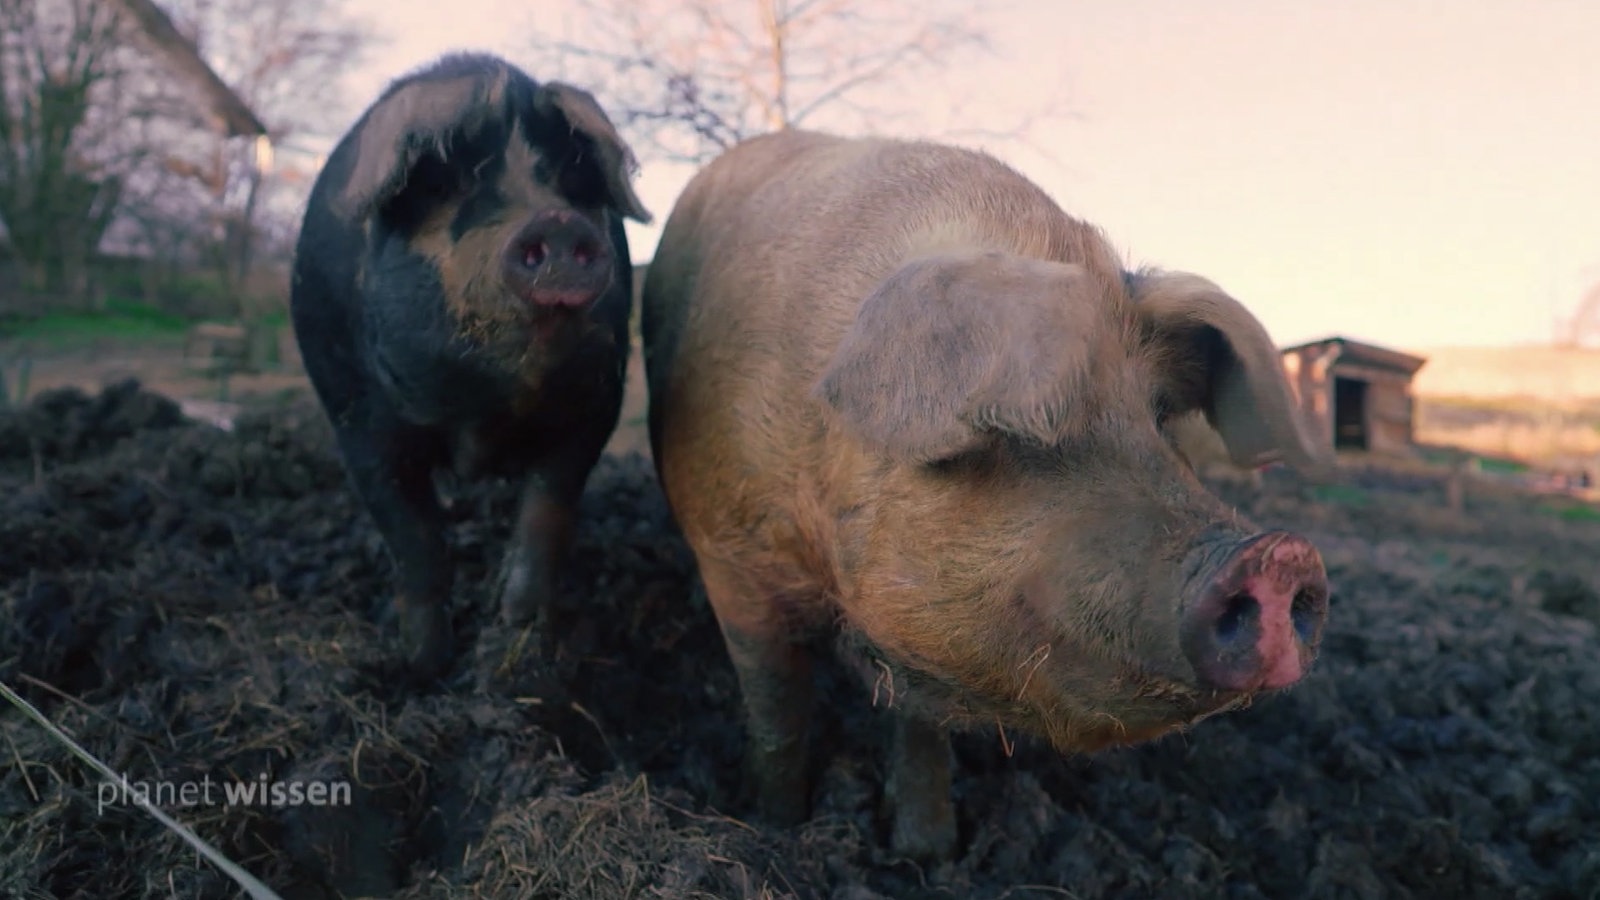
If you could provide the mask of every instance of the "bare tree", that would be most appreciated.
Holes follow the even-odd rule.
[[[129,174],[143,156],[142,148],[121,138],[116,129],[139,118],[119,89],[124,55],[116,10],[95,0],[0,0],[0,214],[12,247],[23,266],[26,286],[49,295],[81,295],[87,288],[87,263],[119,207]]]
[[[48,295],[79,298],[87,294],[96,250],[131,253],[167,263],[215,268],[233,296],[253,259],[258,234],[283,232],[275,221],[263,229],[262,218],[292,218],[307,180],[288,166],[272,170],[260,151],[329,133],[346,119],[341,77],[369,45],[371,29],[343,14],[336,0],[137,0],[0,0],[0,222],[31,288]],[[273,143],[254,141],[264,119]]]
[[[342,83],[343,73],[360,64],[376,38],[372,28],[346,14],[333,0],[174,0],[166,5],[176,24],[226,82],[266,124],[271,143],[241,146],[214,134],[207,140],[171,144],[164,155],[163,169],[184,184],[204,210],[206,258],[235,293],[252,266],[261,231],[276,231],[276,219],[295,215],[303,180],[261,151],[272,148],[293,150],[297,142],[330,135],[347,124],[351,111]]]
[[[911,110],[927,104],[905,103],[907,97],[939,96],[952,117],[980,123],[1008,113],[994,103],[1005,91],[945,77],[965,61],[992,53],[990,37],[981,26],[986,5],[955,0],[884,0],[870,4],[849,0],[591,0],[568,26],[568,36],[536,42],[536,49],[554,58],[557,72],[596,90],[642,156],[695,164],[703,163],[739,141],[763,132],[806,126],[879,133],[905,121]],[[943,134],[1023,136],[1035,119],[1061,111],[1055,98],[1028,110],[1010,111],[1016,120],[999,129],[943,128]],[[981,103],[983,115],[961,115]]]

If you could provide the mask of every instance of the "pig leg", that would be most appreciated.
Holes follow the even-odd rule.
[[[948,858],[956,848],[957,826],[951,794],[951,750],[947,732],[939,724],[917,717],[897,713],[894,717],[894,729],[884,801],[891,826],[891,847],[896,854],[923,861],[936,861]]]
[[[580,500],[589,474],[599,457],[601,446],[566,453],[540,461],[531,468],[524,483],[513,537],[502,567],[501,611],[503,620],[514,627],[533,627],[542,642],[547,638],[543,621],[554,596],[556,575],[572,546]]]
[[[544,638],[544,618],[554,594],[556,569],[571,544],[576,516],[575,503],[562,492],[552,490],[542,477],[532,476],[524,485],[513,536],[502,566],[501,612],[503,620],[514,627],[531,627]]]
[[[399,579],[394,604],[402,644],[411,673],[420,680],[429,681],[443,673],[453,656],[451,623],[447,614],[452,573],[445,536],[446,519],[436,492],[432,471],[439,458],[428,435],[397,428],[393,430],[344,431],[339,434],[340,447],[356,492],[371,515],[395,565]]]
[[[744,762],[744,791],[754,802],[758,816],[777,826],[792,826],[804,821],[809,814],[809,789],[807,776],[808,730],[813,694],[812,657],[808,649],[797,643],[785,620],[761,593],[744,589],[739,580],[727,577],[719,568],[702,563],[700,569],[707,597],[717,616],[726,647],[738,679],[746,715],[746,742]]]

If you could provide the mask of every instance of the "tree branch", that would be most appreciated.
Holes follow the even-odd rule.
[[[978,10],[951,0],[887,0],[869,9],[848,0],[763,0],[737,5],[701,0],[592,0],[571,35],[536,42],[536,49],[556,58],[562,76],[591,86],[643,157],[701,163],[751,135],[826,119],[843,131],[853,117],[861,128],[912,117],[913,111],[900,103],[895,88],[914,84],[920,94],[969,54],[993,52]],[[1023,117],[1017,125],[998,125],[992,94],[982,92],[983,112],[968,127],[972,132],[994,134],[1033,127],[1034,123],[1056,115],[1054,104]],[[963,83],[946,93],[953,100],[983,90]]]

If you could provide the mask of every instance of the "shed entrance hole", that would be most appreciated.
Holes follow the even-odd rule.
[[[1367,421],[1368,382],[1361,380],[1336,376],[1334,384],[1334,407],[1335,445],[1336,449],[1369,450],[1369,439]]]

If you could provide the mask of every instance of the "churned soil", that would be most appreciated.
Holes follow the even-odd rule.
[[[1301,528],[1323,549],[1334,590],[1323,658],[1301,686],[1150,745],[1069,759],[1015,734],[969,733],[957,741],[961,853],[954,862],[926,870],[888,854],[878,814],[884,728],[867,691],[826,670],[816,742],[815,818],[796,830],[774,830],[739,820],[740,698],[711,613],[694,589],[693,567],[644,457],[606,457],[591,480],[572,569],[562,592],[553,655],[533,659],[522,636],[494,623],[493,574],[510,524],[514,490],[485,484],[462,497],[471,515],[456,529],[458,665],[441,685],[409,687],[384,620],[390,568],[373,528],[351,499],[322,414],[304,397],[249,412],[231,432],[185,420],[173,402],[126,382],[94,395],[58,390],[0,418],[0,677],[133,783],[107,802],[101,779],[15,709],[0,709],[0,897],[238,897],[233,883],[124,796],[138,784],[212,782],[211,800],[166,809],[287,898],[634,897],[969,898],[1592,898],[1600,895],[1600,528],[1596,509],[1522,495],[1469,493],[1464,513],[1450,513],[1436,479],[1358,466],[1319,486],[1274,471],[1259,485],[1227,479],[1213,487],[1263,524]],[[348,804],[221,803],[218,785],[261,781],[348,784]]]

